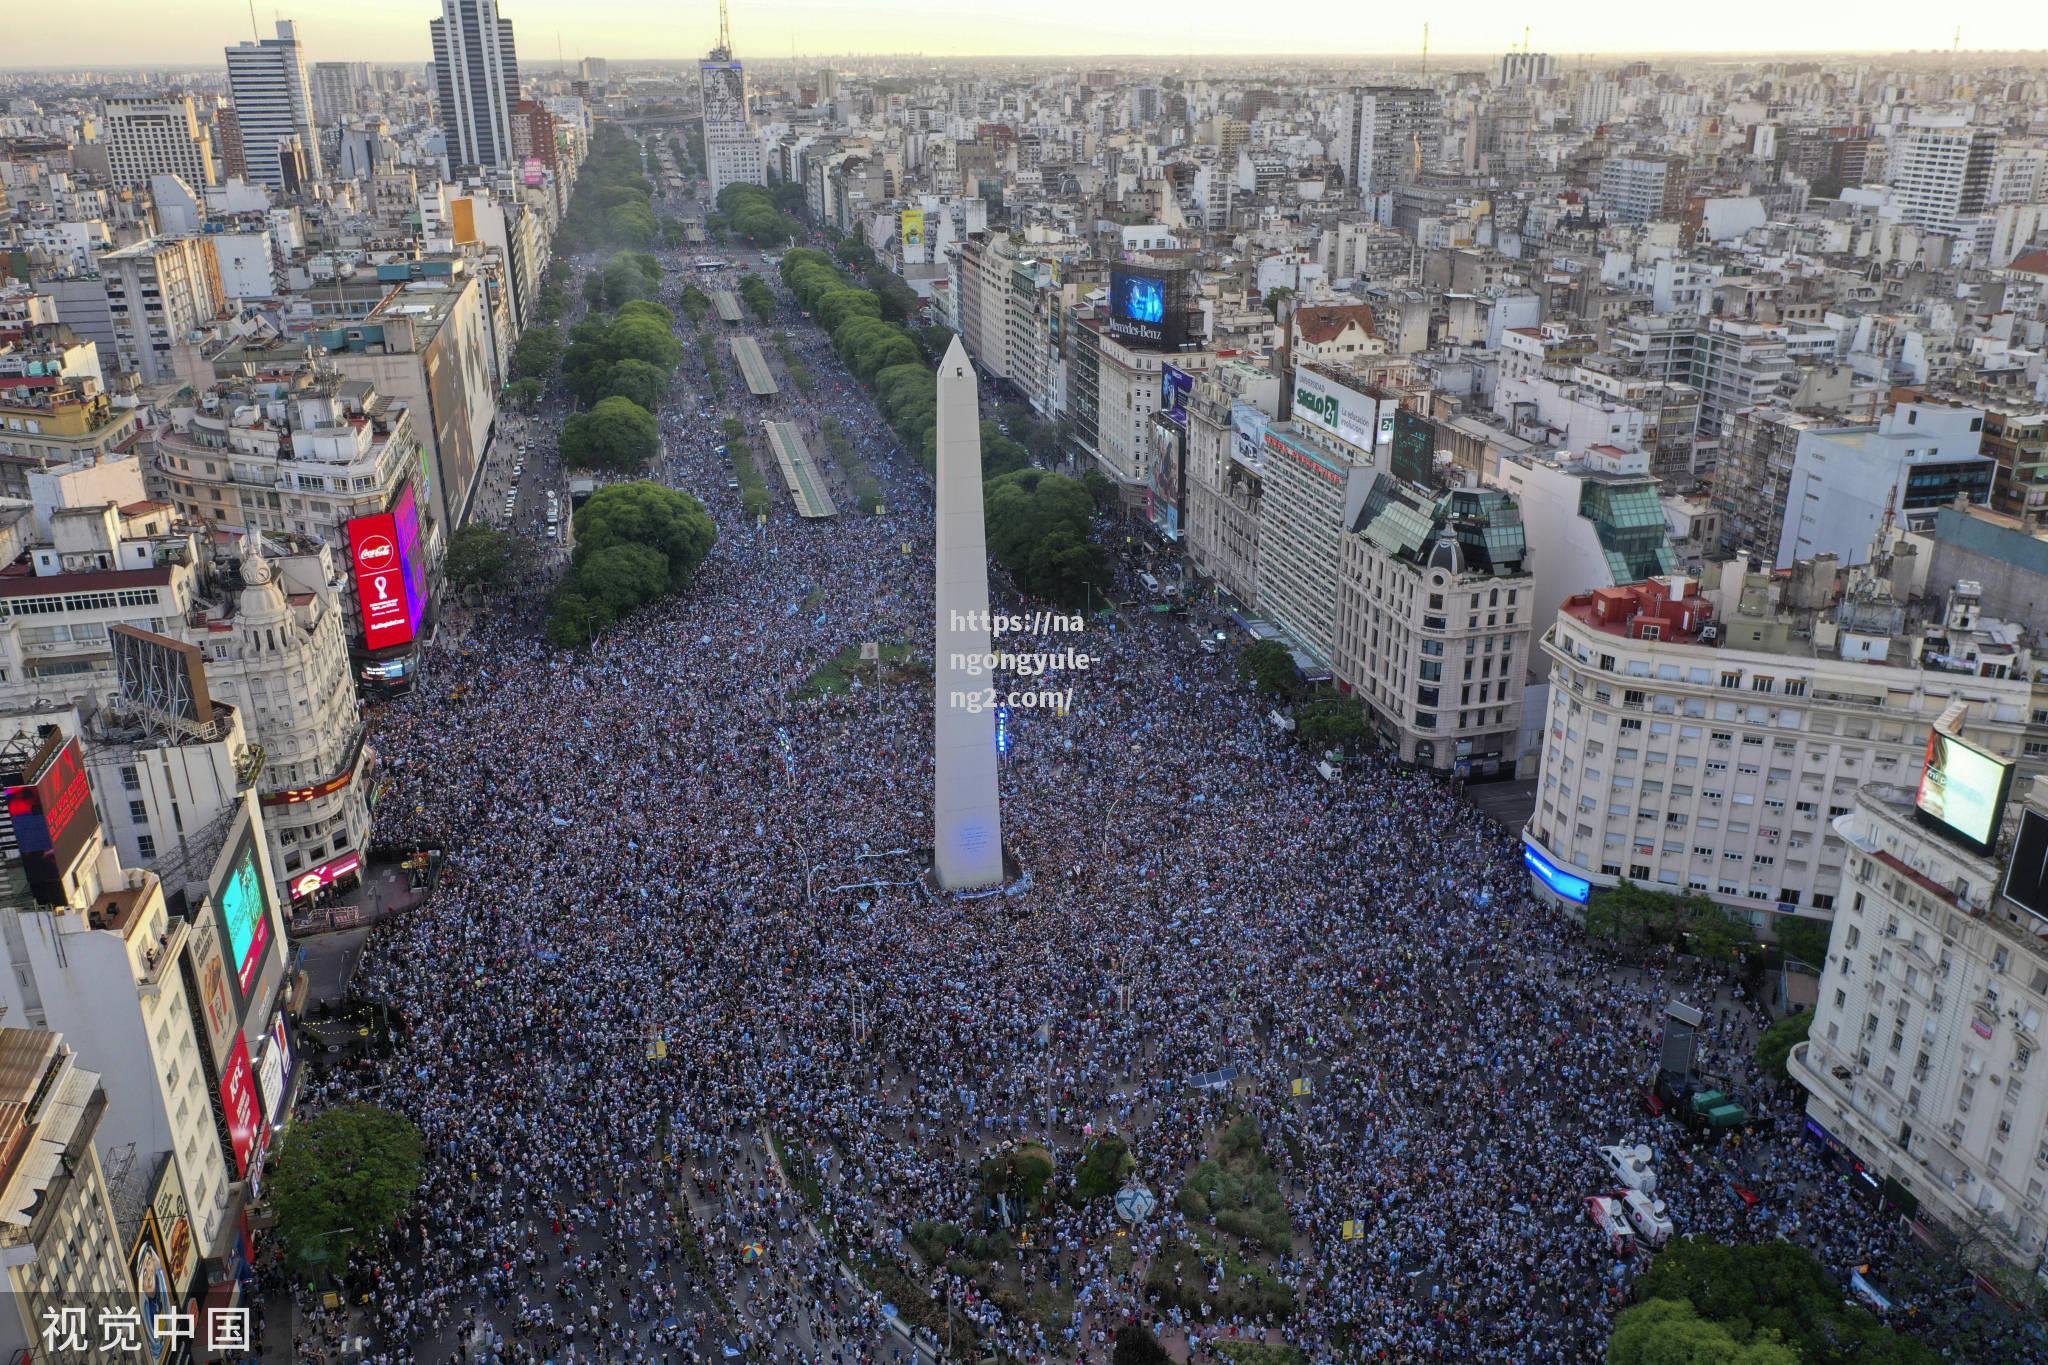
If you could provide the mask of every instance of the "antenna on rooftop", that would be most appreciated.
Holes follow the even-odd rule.
[[[261,38],[260,29],[254,7],[253,0],[250,0],[249,6],[253,37],[260,42]]]
[[[728,13],[726,0],[720,0],[719,9],[719,26],[718,51],[723,55],[722,59],[729,59],[731,50]]]
[[[1423,26],[1422,55],[1422,76],[1426,79],[1428,72],[1429,38],[1430,25],[1426,20]]]

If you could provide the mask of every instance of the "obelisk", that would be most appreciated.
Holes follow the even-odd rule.
[[[1004,879],[993,696],[995,679],[987,668],[973,666],[991,655],[991,634],[977,383],[966,349],[956,335],[937,371],[935,654],[934,667],[935,736],[934,871],[940,888],[952,890],[992,886]]]

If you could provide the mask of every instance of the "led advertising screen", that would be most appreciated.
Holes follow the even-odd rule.
[[[1922,776],[1916,796],[1916,811],[1921,820],[1959,842],[1980,852],[1990,852],[1995,842],[2013,775],[2012,765],[1958,738],[1934,729],[1930,734]]]
[[[1121,338],[1162,346],[1176,340],[1169,315],[1168,279],[1162,272],[1114,267],[1110,279],[1110,309],[1109,332]]]
[[[1160,391],[1157,408],[1159,414],[1171,421],[1184,426],[1186,422],[1186,407],[1193,383],[1193,375],[1172,365],[1162,365]]]
[[[243,1000],[249,999],[271,935],[269,906],[264,890],[258,851],[253,842],[245,838],[232,861],[227,879],[216,893],[227,934],[228,957],[240,985]]]
[[[1397,409],[1393,415],[1393,440],[1391,452],[1391,471],[1396,479],[1413,485],[1434,486],[1434,430],[1428,419],[1406,409]]]
[[[409,608],[409,594],[400,557],[396,519],[390,512],[352,519],[348,525],[351,556],[363,619],[365,647],[371,651],[413,643],[417,630]]]
[[[415,629],[425,620],[426,586],[423,553],[419,547],[420,528],[415,493],[409,483],[403,490],[393,513],[400,567],[403,578],[409,614]]]
[[[2023,811],[2020,824],[2001,890],[2006,897],[2039,919],[2048,920],[2048,819],[2030,809]]]
[[[260,1103],[245,1039],[238,1034],[220,1084],[220,1099],[239,1178],[247,1175],[255,1152],[260,1124]]]
[[[28,880],[40,897],[60,894],[63,874],[70,868],[100,825],[77,741],[54,731],[23,770],[21,784],[5,788],[8,817]]]

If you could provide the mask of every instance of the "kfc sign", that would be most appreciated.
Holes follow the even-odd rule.
[[[417,628],[407,596],[405,574],[393,515],[386,513],[352,519],[348,527],[354,573],[362,613],[365,647],[371,651],[408,644],[416,638]]]

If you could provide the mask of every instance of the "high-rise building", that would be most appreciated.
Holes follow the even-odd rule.
[[[727,184],[766,184],[766,163],[751,123],[746,76],[743,65],[732,54],[722,6],[719,44],[699,64],[702,122],[710,192],[714,199]]]
[[[443,0],[443,17],[430,22],[440,119],[448,140],[449,161],[463,167],[510,167],[513,157],[511,113],[519,98],[519,79],[512,22],[499,16],[495,0]]]
[[[324,126],[338,124],[346,117],[362,112],[361,91],[367,84],[366,64],[349,62],[316,62],[311,67],[314,114]]]
[[[93,1303],[106,1316],[121,1310],[139,1323],[143,1310],[118,1231],[98,1148],[108,1098],[97,1073],[82,1068],[58,1032],[10,1027],[0,1030],[0,1195],[8,1212],[0,1221],[0,1259],[14,1312],[0,1312],[0,1348],[10,1360],[50,1358],[48,1328],[83,1303]],[[62,1358],[90,1365],[110,1365],[123,1351],[89,1327],[80,1327]]]
[[[2048,1006],[2048,897],[2044,897],[2044,853],[2048,853],[2048,784],[2020,779],[2018,829],[2008,842],[2000,834],[2003,792],[1982,791],[1991,838],[1979,843],[1957,838],[1946,816],[1931,816],[1913,783],[1863,788],[1832,826],[1848,849],[1842,901],[1835,913],[1807,1040],[1793,1048],[1786,1069],[1807,1092],[1804,1129],[1829,1166],[1920,1221],[1940,1225],[2020,1267],[2037,1267],[2048,1232],[2048,1076],[2032,1067]],[[1909,736],[1932,756],[1969,752],[1938,725],[1931,737],[1923,725]],[[1995,783],[2007,766],[1979,759],[1985,777]]]
[[[319,179],[321,167],[308,75],[293,21],[278,20],[276,38],[240,43],[226,50],[230,90],[236,110],[244,157],[251,178],[281,191],[288,188],[288,168],[295,155],[303,158],[305,178]]]
[[[1375,725],[1408,763],[1484,778],[1513,778],[1518,754],[1524,686],[1533,620],[1532,583],[1523,563],[1528,549],[1515,500],[1496,489],[1462,489],[1435,495],[1378,473],[1347,533],[1343,534],[1332,668],[1367,705]]]
[[[191,96],[173,95],[160,98],[110,98],[105,105],[105,137],[111,177],[116,187],[135,188],[146,186],[151,176],[161,174],[179,175],[190,187],[201,188],[218,183],[211,146],[199,121]]]
[[[217,109],[215,122],[220,144],[220,174],[223,180],[237,179],[247,181],[250,175],[243,144],[239,117],[232,105],[223,105]]]
[[[1602,167],[1600,195],[1608,214],[1618,221],[1632,223],[1676,219],[1685,207],[1684,158],[1657,156],[1616,156],[1608,159]]]
[[[176,374],[172,352],[194,328],[217,317],[225,302],[213,245],[201,238],[151,238],[100,257],[101,275],[113,320],[116,340],[115,366],[122,372],[138,375],[144,384],[159,384]]]
[[[1522,51],[1505,53],[1501,58],[1497,84],[1504,86],[1527,85],[1555,76],[1557,71],[1555,58],[1551,54]]]
[[[1363,86],[1348,88],[1338,107],[1338,145],[1343,171],[1360,194],[1380,194],[1402,179],[1410,178],[1417,164],[1427,166],[1435,160],[1441,147],[1440,96],[1433,90],[1419,87]]]
[[[1902,222],[1940,232],[1955,232],[1959,220],[1983,213],[1989,202],[1999,140],[1997,128],[1973,126],[1968,114],[1914,114],[1895,138],[1889,162],[1888,183],[1895,188]]]

